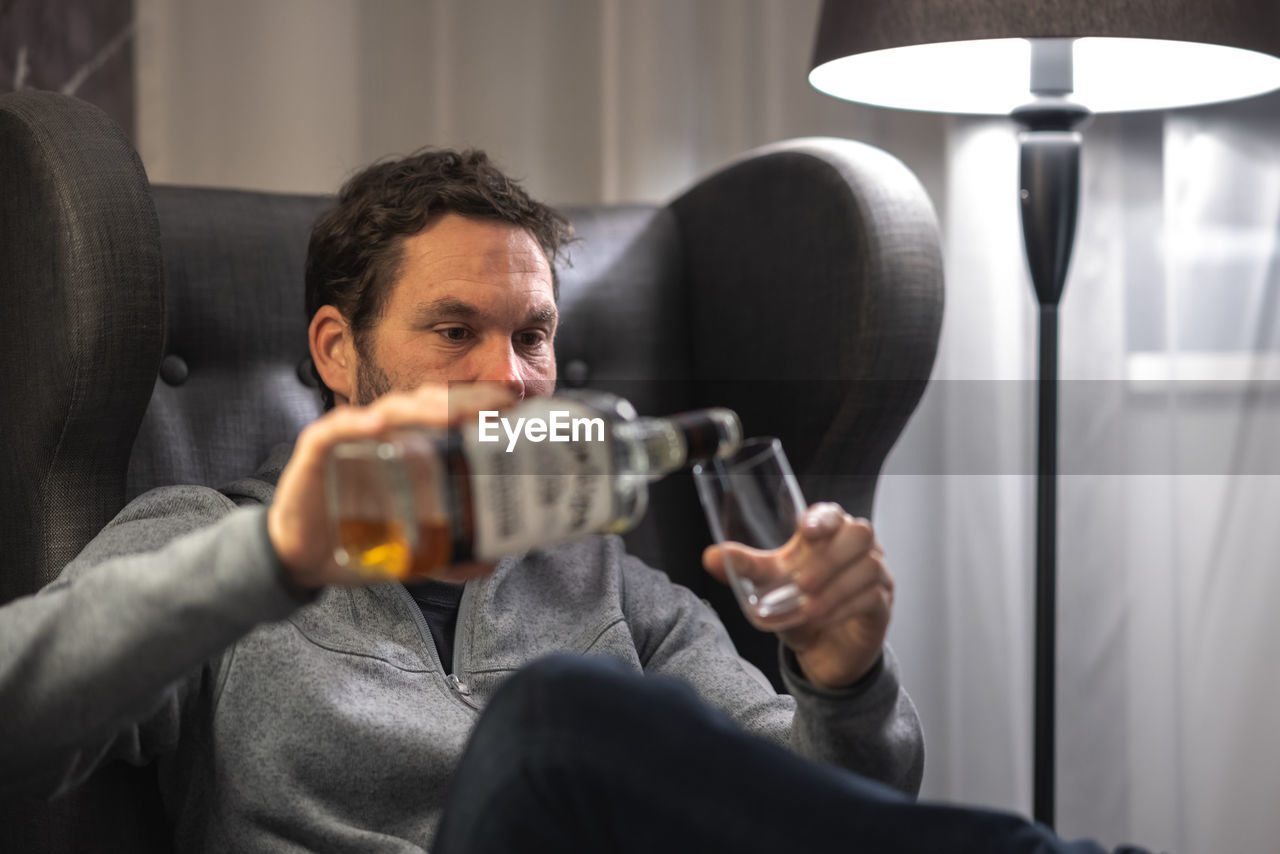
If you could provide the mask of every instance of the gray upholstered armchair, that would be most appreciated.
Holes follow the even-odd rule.
[[[32,593],[50,580],[129,499],[154,485],[181,482],[217,485],[254,469],[272,445],[288,440],[320,410],[310,377],[302,302],[302,270],[309,227],[327,198],[150,185],[126,137],[94,106],[47,92],[0,96],[0,298],[6,320],[0,373],[2,553],[0,602]],[[668,205],[567,207],[580,239],[561,275],[561,331],[557,344],[562,384],[615,389],[652,414],[712,404],[736,408],[750,433],[781,436],[810,500],[835,499],[856,514],[869,515],[879,467],[918,401],[933,363],[942,309],[941,255],[934,214],[919,183],[896,159],[865,144],[813,138],[759,149],[692,187]],[[151,769],[106,768],[78,792],[48,805],[8,802],[0,819],[0,849],[7,851],[149,851],[169,848],[164,814]],[[729,595],[701,571],[697,557],[708,536],[687,476],[660,484],[647,520],[629,536],[630,549],[716,604],[743,652],[777,680],[775,641],[748,628]]]

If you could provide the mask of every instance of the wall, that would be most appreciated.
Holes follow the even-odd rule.
[[[539,195],[559,203],[664,199],[716,165],[754,146],[792,136],[826,134],[850,136],[875,144],[893,140],[895,150],[941,195],[942,119],[857,107],[818,94],[806,84],[807,60],[819,5],[815,0],[646,0],[426,0],[138,0],[139,148],[153,181],[329,193],[352,170],[378,157],[430,145],[485,147]]]
[[[101,108],[131,136],[134,128],[134,12],[132,0],[3,0],[0,4],[0,92],[32,88],[58,91],[85,99]]]

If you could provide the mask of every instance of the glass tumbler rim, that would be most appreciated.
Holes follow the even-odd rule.
[[[727,458],[711,460],[699,460],[692,468],[694,475],[721,473],[730,468],[752,468],[781,451],[781,440],[774,436],[757,436],[743,440],[735,452]]]

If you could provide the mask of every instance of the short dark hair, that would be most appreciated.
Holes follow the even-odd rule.
[[[352,176],[339,191],[335,205],[320,216],[313,227],[307,255],[305,279],[305,309],[309,320],[323,305],[335,305],[351,327],[358,347],[383,313],[389,288],[401,264],[403,240],[424,230],[434,218],[447,213],[508,223],[526,230],[539,243],[553,270],[553,297],[558,299],[558,279],[555,270],[559,255],[572,236],[571,224],[553,208],[532,199],[520,185],[496,166],[483,150],[459,151],[427,148],[402,158],[377,162]],[[333,392],[324,383],[313,365],[326,411],[334,405]]]

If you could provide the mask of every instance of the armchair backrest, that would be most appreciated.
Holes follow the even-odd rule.
[[[153,486],[179,482],[218,485],[254,469],[272,445],[289,439],[321,410],[309,372],[301,276],[309,229],[329,197],[150,186],[129,141],[95,107],[49,92],[0,95],[0,296],[10,323],[1,341],[0,404],[6,440],[0,454],[1,548],[0,602],[33,592],[51,579],[130,498]],[[941,259],[936,221],[924,191],[903,164],[881,151],[847,140],[811,139],[758,149],[699,183],[667,205],[603,205],[565,208],[580,238],[561,274],[561,331],[556,345],[562,384],[615,390],[650,414],[718,404],[737,409],[750,433],[780,436],[810,500],[836,500],[856,514],[870,515],[879,468],[922,393],[934,359],[942,309]],[[0,849],[53,851],[166,850],[165,832],[153,781],[133,769],[104,769],[86,789],[47,808],[8,804],[0,807]],[[714,602],[743,653],[777,679],[775,641],[747,627],[729,593],[705,576],[697,560],[708,535],[687,475],[658,485],[645,523],[627,537],[631,550]]]
[[[120,509],[125,498],[125,471],[137,428],[150,396],[163,339],[163,291],[158,224],[142,165],[124,134],[101,111],[82,102],[45,92],[26,92],[0,97],[0,298],[6,330],[0,338],[0,411],[6,440],[0,444],[0,533],[7,566],[0,574],[0,602],[31,592],[51,580]]]
[[[306,249],[312,222],[331,200],[323,196],[286,195],[214,189],[155,186],[151,194],[158,214],[165,283],[164,342],[160,356],[146,374],[153,387],[129,461],[125,493],[129,499],[155,486],[184,483],[218,486],[255,470],[273,446],[290,440],[322,411],[309,367],[302,284]]]

